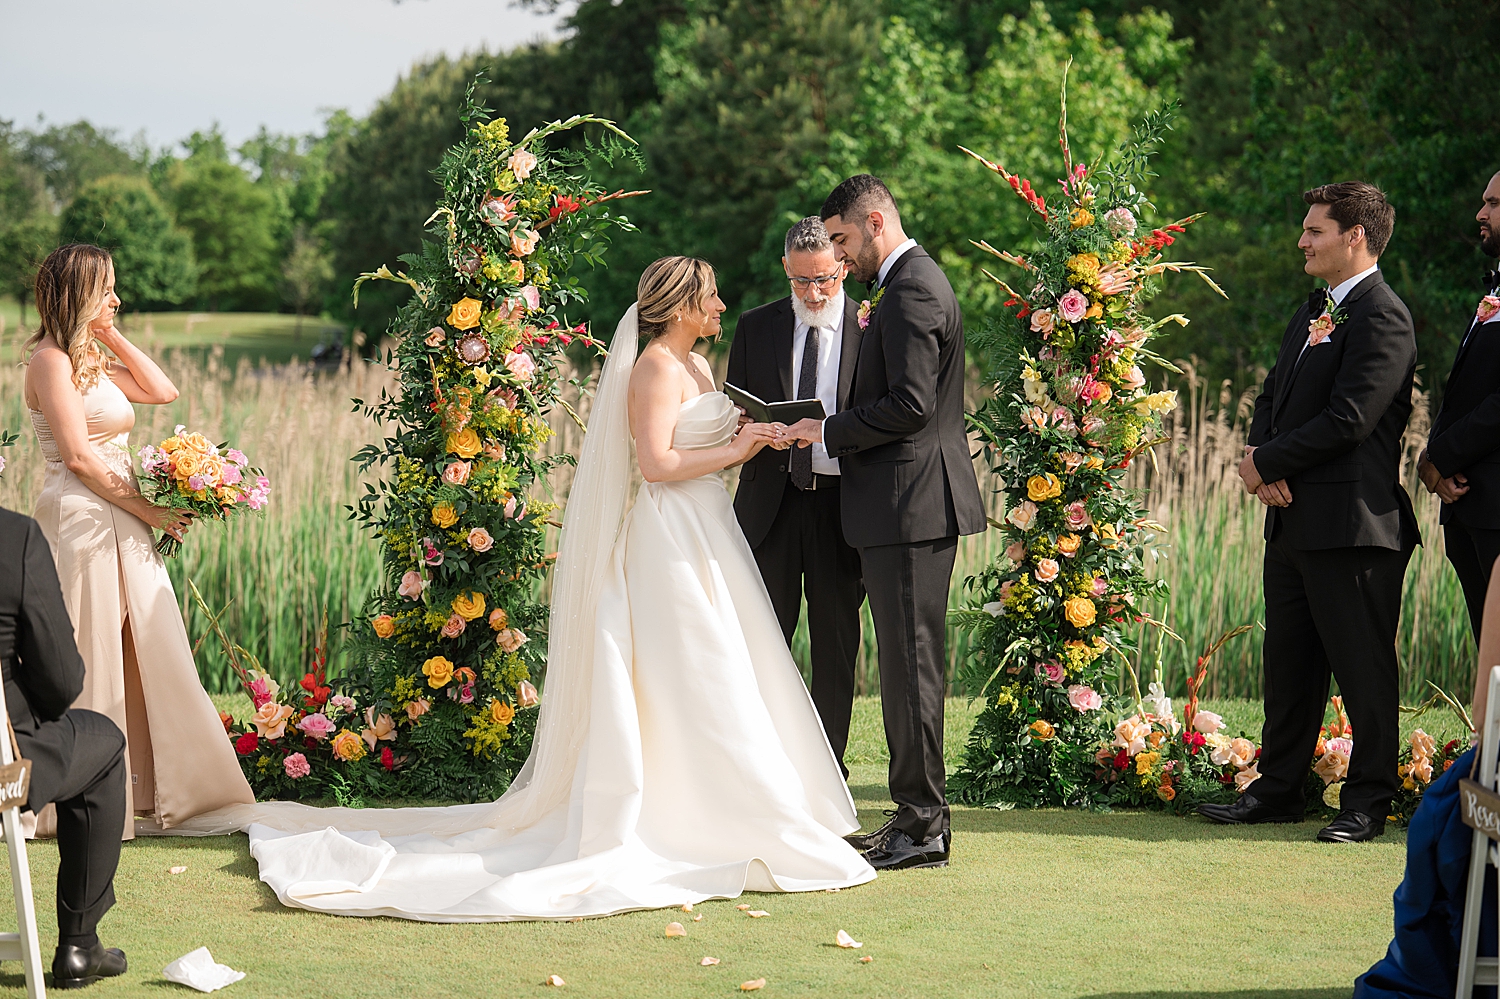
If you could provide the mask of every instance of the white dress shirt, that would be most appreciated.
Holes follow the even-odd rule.
[[[835,299],[834,320],[831,326],[822,328],[819,337],[819,348],[816,366],[815,396],[823,403],[826,418],[838,411],[838,394],[843,325],[846,306],[844,293],[841,289]],[[792,353],[793,393],[797,391],[809,327],[798,318],[794,326]],[[814,474],[840,475],[839,459],[829,457],[825,443],[812,444],[811,467]]]
[[[1350,291],[1366,278],[1379,270],[1378,263],[1329,289],[1329,294],[1333,303],[1332,308],[1337,309]],[[1310,331],[1298,357],[1311,346],[1311,333]],[[1318,316],[1309,316],[1309,322],[1316,320]],[[1319,343],[1330,342],[1326,338]]]
[[[913,238],[909,238],[894,248],[882,263],[878,271],[876,284],[877,288],[883,286],[886,277],[897,260],[909,250],[916,247],[918,242]]]

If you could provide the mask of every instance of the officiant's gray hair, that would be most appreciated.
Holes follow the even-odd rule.
[[[822,219],[815,216],[802,218],[787,231],[784,244],[784,254],[789,256],[792,251],[814,253],[829,249],[832,245],[830,237]]]

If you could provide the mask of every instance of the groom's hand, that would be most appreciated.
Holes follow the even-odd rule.
[[[736,407],[739,414],[737,423],[736,432],[742,429],[748,424],[754,422],[742,407]]]
[[[822,442],[822,421],[808,418],[799,421],[783,430],[780,435],[781,439],[791,442],[796,441],[799,447],[805,447]]]
[[[1238,469],[1238,473],[1244,483],[1247,492],[1254,494],[1258,492],[1264,481],[1256,467],[1253,458],[1255,448],[1247,445],[1245,449],[1245,455]]]

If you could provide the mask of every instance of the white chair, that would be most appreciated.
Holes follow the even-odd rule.
[[[1500,867],[1500,852],[1486,834],[1476,829],[1473,834],[1470,868],[1465,900],[1460,949],[1456,999],[1471,999],[1474,986],[1500,984],[1500,960],[1495,957],[1479,957],[1477,953],[1486,871],[1489,866]],[[1482,739],[1476,781],[1491,790],[1497,789],[1497,752],[1500,748],[1500,666],[1494,666],[1490,674],[1487,708],[1480,731]]]
[[[0,961],[14,960],[22,963],[25,975],[28,999],[45,999],[45,989],[31,882],[18,801],[0,812],[0,825],[7,848],[19,933],[0,933]],[[0,738],[0,766],[8,767],[19,759],[19,748],[15,742],[5,703],[3,684],[0,684],[0,718],[6,730],[6,738]]]

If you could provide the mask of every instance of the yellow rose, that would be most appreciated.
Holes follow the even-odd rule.
[[[432,509],[431,520],[437,526],[444,529],[452,527],[458,520],[458,515],[451,503],[444,502],[439,504]]]
[[[1059,479],[1051,473],[1043,473],[1045,474],[1032,476],[1027,482],[1028,498],[1034,502],[1042,502],[1059,496],[1061,492],[1061,485]]]
[[[213,447],[209,440],[201,434],[194,432],[180,435],[181,444],[185,448],[196,452],[202,455],[207,455],[212,452]]]
[[[203,458],[198,454],[189,450],[182,450],[177,453],[174,463],[174,475],[180,481],[185,481],[194,475],[199,474],[203,467]]]
[[[333,754],[339,759],[347,762],[359,760],[365,756],[367,752],[365,741],[359,735],[348,729],[343,729],[332,740],[331,747]]]
[[[1081,539],[1078,535],[1068,534],[1059,538],[1057,542],[1057,551],[1065,556],[1072,556],[1076,554],[1081,544]]]
[[[395,631],[395,622],[393,616],[386,614],[382,614],[375,617],[372,622],[372,627],[377,636],[383,639],[391,638]]]
[[[448,434],[446,443],[447,451],[465,459],[473,459],[484,449],[478,432],[471,427]]]
[[[455,665],[444,656],[435,656],[425,661],[422,667],[423,674],[427,676],[429,687],[436,689],[441,688],[451,681]]]
[[[446,322],[461,331],[473,328],[479,324],[482,310],[482,306],[480,302],[471,298],[465,297],[453,305]]]
[[[451,605],[452,611],[467,621],[472,621],[484,615],[486,608],[486,602],[483,594],[476,592],[469,592],[455,597]]]
[[[514,717],[515,711],[509,704],[499,700],[491,700],[490,705],[490,715],[493,722],[499,725],[508,725]]]
[[[163,441],[160,445],[160,450],[169,454],[175,452],[180,449],[182,445],[180,437],[174,435]]]
[[[1065,619],[1076,628],[1082,629],[1093,624],[1096,617],[1096,608],[1094,602],[1089,598],[1078,596],[1067,598],[1064,604]]]
[[[1053,726],[1048,722],[1042,719],[1038,719],[1029,726],[1029,730],[1034,738],[1040,741],[1045,741],[1053,738],[1055,733]]]
[[[1070,217],[1070,227],[1076,229],[1084,227],[1093,223],[1094,217],[1092,213],[1086,209],[1080,207],[1073,212]]]
[[[1117,530],[1112,524],[1106,523],[1105,524],[1096,526],[1096,532],[1100,540],[1100,543],[1106,547],[1112,547],[1119,542],[1119,535]]]

